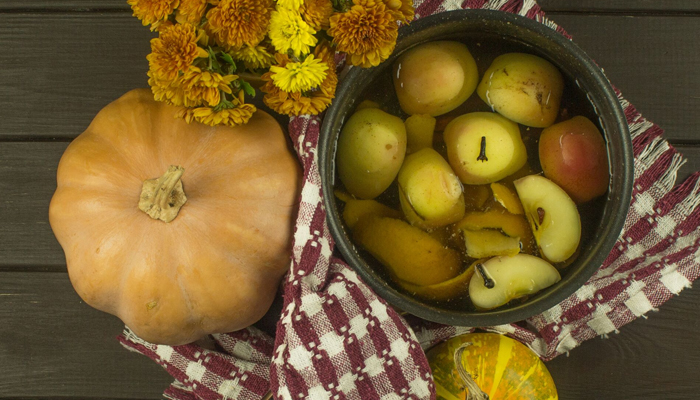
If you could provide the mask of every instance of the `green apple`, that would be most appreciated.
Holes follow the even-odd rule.
[[[444,226],[459,220],[464,216],[465,206],[462,185],[450,166],[444,158],[432,148],[424,148],[408,156],[407,156],[398,174],[399,197],[401,205],[407,220],[413,225],[426,229]]]
[[[495,308],[503,305],[514,299],[535,293],[560,281],[561,277],[556,268],[546,261],[533,255],[521,254],[513,256],[501,256],[492,258],[485,261],[480,260],[472,264],[475,271],[469,283],[469,291],[470,299],[477,308],[486,310]]]
[[[474,92],[478,82],[478,71],[476,63],[466,45],[453,41],[435,41],[419,45],[408,50],[399,57],[393,67],[393,81],[395,89],[401,108],[408,114],[428,114],[435,116],[444,114],[458,107]]]
[[[527,162],[527,152],[517,124],[496,113],[484,112],[475,112],[462,115],[451,121],[444,130],[444,136],[449,162],[455,172],[463,183],[473,185],[492,183],[504,178],[518,171]]]
[[[487,70],[477,88],[478,95],[484,101],[495,111],[516,122],[530,127],[546,127],[553,124],[558,114],[564,86],[564,80],[559,70],[549,62],[537,56],[523,53],[507,53],[496,58]]]
[[[396,177],[405,157],[407,140],[405,126],[402,120],[377,108],[364,108],[354,113],[344,125],[338,139],[336,160],[338,172],[340,179],[349,193],[361,199],[373,199],[386,190]]]
[[[530,175],[515,181],[514,184],[538,246],[543,257],[553,263],[566,261],[576,252],[581,236],[581,225],[579,212],[574,202],[563,189],[545,177],[537,175]]]

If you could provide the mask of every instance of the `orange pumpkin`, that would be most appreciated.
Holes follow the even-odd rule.
[[[534,352],[519,342],[503,335],[488,333],[473,333],[455,337],[432,348],[426,353],[432,370],[436,388],[437,400],[489,399],[494,400],[558,400],[556,388],[550,374],[544,364]],[[476,384],[470,392],[464,387]],[[461,361],[461,367],[456,364],[457,360]],[[483,396],[478,390],[489,396]]]
[[[278,123],[268,114],[258,111],[246,126],[234,128],[189,124],[174,118],[175,108],[155,101],[149,90],[132,90],[100,111],[88,128],[69,145],[58,166],[57,187],[49,208],[51,227],[64,250],[70,279],[76,291],[85,302],[98,309],[116,315],[141,338],[155,343],[177,345],[194,341],[209,333],[234,331],[249,326],[265,314],[276,294],[278,286],[290,263],[291,238],[300,185],[300,168]]]

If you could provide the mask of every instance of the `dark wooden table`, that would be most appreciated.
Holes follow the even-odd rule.
[[[1,0],[0,9],[0,398],[51,398],[156,399],[171,380],[161,367],[144,357],[125,351],[114,339],[123,329],[120,320],[87,307],[73,291],[66,272],[65,258],[48,225],[47,208],[53,192],[57,162],[70,140],[83,131],[101,108],[131,88],[146,87],[150,32],[135,19],[123,0]],[[700,0],[540,0],[543,9],[574,36],[574,40],[600,64],[617,87],[648,118],[666,129],[666,137],[689,159],[678,176],[679,181],[700,166]],[[628,325],[609,338],[591,340],[575,350],[548,363],[562,399],[692,399],[700,396],[697,368],[700,363],[700,288],[688,289],[653,313]]]

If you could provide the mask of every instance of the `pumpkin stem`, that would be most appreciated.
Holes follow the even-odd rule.
[[[184,168],[180,166],[171,166],[161,177],[147,180],[143,182],[142,190],[138,207],[152,218],[158,220],[168,223],[175,219],[180,209],[187,202],[181,178],[184,172]]]
[[[462,362],[462,356],[465,349],[474,343],[466,342],[461,345],[454,353],[454,362],[456,369],[464,384],[467,394],[466,400],[488,400],[489,396],[481,390],[472,377],[466,370]]]

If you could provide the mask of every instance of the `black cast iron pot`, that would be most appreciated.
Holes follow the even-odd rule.
[[[578,47],[568,39],[541,23],[509,13],[485,10],[459,10],[422,18],[400,29],[399,37],[395,51],[389,59],[377,67],[367,69],[352,68],[337,88],[335,100],[325,116],[321,130],[319,156],[324,202],[328,215],[328,222],[337,246],[348,263],[379,295],[398,308],[425,319],[446,324],[466,326],[492,326],[520,321],[549,309],[568,297],[584,284],[601,265],[611,250],[622,229],[631,199],[633,179],[633,158],[631,141],[625,117],[610,83],[593,61]],[[395,59],[406,50],[421,43],[437,40],[465,40],[484,37],[495,38],[503,43],[524,47],[527,52],[541,56],[556,65],[569,80],[576,83],[587,97],[598,119],[606,140],[610,166],[611,180],[607,197],[598,201],[595,206],[603,208],[600,219],[595,222],[587,239],[582,241],[578,258],[563,272],[561,281],[518,304],[509,304],[491,311],[480,312],[424,302],[403,292],[386,279],[377,265],[350,241],[350,231],[344,226],[333,191],[337,177],[334,162],[337,138],[345,120],[353,111],[372,82],[391,68]]]

